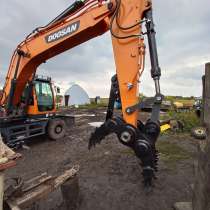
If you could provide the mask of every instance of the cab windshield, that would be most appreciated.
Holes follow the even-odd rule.
[[[53,95],[52,89],[50,83],[40,81],[36,81],[35,86],[36,93],[37,97],[38,110],[41,111],[50,111],[54,108]]]

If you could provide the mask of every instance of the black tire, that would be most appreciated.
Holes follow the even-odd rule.
[[[48,135],[51,140],[55,140],[60,139],[64,137],[66,132],[66,125],[64,120],[60,119],[51,119],[48,124],[47,131]]]
[[[203,127],[196,127],[192,129],[191,133],[194,138],[199,139],[201,140],[206,139],[207,134],[206,133],[206,129]]]

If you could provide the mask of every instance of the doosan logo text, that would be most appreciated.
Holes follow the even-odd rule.
[[[76,22],[71,24],[51,34],[45,37],[46,42],[49,43],[53,42],[58,40],[75,32],[78,30],[80,23],[79,21]]]

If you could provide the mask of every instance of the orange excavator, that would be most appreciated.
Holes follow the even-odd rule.
[[[137,157],[141,159],[142,164],[144,181],[145,185],[150,185],[155,176],[155,172],[157,169],[157,152],[155,148],[155,143],[158,137],[160,131],[159,118],[160,107],[162,100],[159,82],[161,72],[158,61],[154,26],[152,12],[152,4],[151,0],[78,0],[48,24],[46,26],[37,28],[25,38],[25,40],[18,45],[12,57],[6,79],[2,96],[0,100],[1,111],[0,126],[1,133],[6,140],[10,144],[16,143],[23,139],[36,135],[51,133],[51,136],[55,138],[61,137],[62,130],[65,126],[63,121],[66,117],[56,114],[55,105],[54,94],[50,79],[36,77],[36,71],[38,66],[47,60],[59,54],[106,32],[110,30],[116,67],[116,75],[113,76],[107,113],[106,120],[91,136],[89,142],[89,148],[102,141],[109,133],[116,133],[120,142],[125,145],[133,149]],[[141,108],[141,103],[139,103],[139,80],[144,68],[145,47],[144,40],[144,35],[147,35],[151,64],[151,75],[154,80],[156,93],[151,117],[145,124],[138,120],[139,112]],[[114,103],[119,100],[122,106],[122,116],[118,117],[114,116]]]

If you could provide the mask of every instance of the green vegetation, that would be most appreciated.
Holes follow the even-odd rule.
[[[194,97],[193,96],[189,97],[177,96],[164,96],[164,99],[167,100],[173,101],[182,100],[186,101],[187,100],[194,100]]]
[[[193,154],[182,147],[176,144],[177,143],[172,143],[168,141],[163,140],[159,140],[158,142],[157,140],[157,148],[160,154],[160,159],[166,164],[167,168],[172,170],[176,168],[176,164],[180,161],[190,159],[192,158]],[[135,154],[133,150],[126,148],[120,151],[121,154],[135,156]]]
[[[184,107],[186,106],[190,108],[191,106],[192,108],[195,102],[195,98],[193,96],[189,97],[173,96],[166,96],[165,95],[164,100],[169,101],[173,104],[173,103],[178,102],[178,103],[182,103]]]
[[[92,102],[89,104],[87,104],[75,106],[73,105],[68,107],[68,108],[74,108],[76,107],[78,109],[96,109],[102,107],[107,107],[107,104],[102,103],[98,104]],[[59,108],[67,108],[67,107],[68,106],[59,106]]]
[[[140,101],[146,98],[148,97],[143,94],[141,93],[140,92],[139,97]]]
[[[180,161],[192,158],[192,153],[186,150],[178,145],[177,144],[162,140],[161,140],[157,142],[157,148],[160,154],[160,157],[166,164],[170,169],[174,169],[176,166],[177,161]]]
[[[80,104],[78,108],[81,109],[94,109],[102,107],[107,107],[107,104],[105,103],[96,104],[95,102],[91,102],[90,104],[81,105]]]
[[[181,122],[183,125],[184,126],[183,131],[188,132],[190,132],[192,128],[193,128],[200,125],[200,121],[196,114],[194,114],[196,113],[191,111],[185,112],[179,112],[171,111],[168,113],[169,117],[170,118],[171,118]]]

